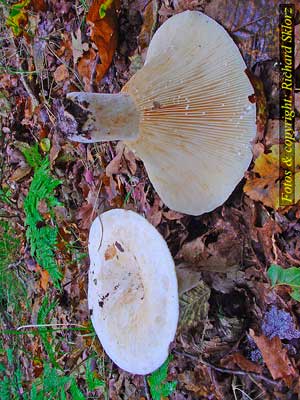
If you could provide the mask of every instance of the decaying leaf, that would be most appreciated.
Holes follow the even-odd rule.
[[[9,26],[12,30],[15,36],[20,36],[22,32],[28,21],[28,16],[26,11],[26,7],[30,4],[31,0],[24,0],[13,4],[10,8],[9,15],[6,21],[7,26]]]
[[[229,223],[225,223],[221,220],[216,223],[215,228],[190,242],[185,243],[180,250],[177,257],[182,259],[188,264],[201,270],[224,272],[237,268],[241,262],[242,248],[242,239]]]
[[[274,145],[270,148],[271,152],[267,154],[263,153],[255,160],[255,164],[251,174],[249,174],[247,181],[244,187],[244,192],[253,200],[260,201],[265,205],[274,209],[279,209],[279,179],[283,179],[280,177],[279,164],[279,145]],[[295,173],[294,177],[295,181],[295,203],[300,200],[300,186],[299,182],[300,176],[300,147],[299,143],[295,143]]]
[[[236,365],[241,369],[245,371],[250,372],[258,373],[258,374],[262,373],[262,366],[255,363],[249,360],[239,352],[236,352],[222,359],[222,363],[221,361],[222,366],[231,367],[232,369],[231,363],[235,364]]]
[[[242,2],[238,0],[215,0],[208,3],[204,8],[204,12],[219,22],[232,34],[240,49],[247,64],[252,67],[255,63],[271,59],[277,58],[279,49],[279,32],[278,19],[279,7],[274,6],[274,0],[251,0],[246,2]]]
[[[88,50],[79,61],[78,68],[79,73],[84,77],[89,80],[91,79],[92,71],[96,71],[95,81],[98,82],[102,79],[109,67],[116,49],[118,36],[116,10],[115,12],[114,2],[106,8],[105,15],[100,16],[100,8],[105,2],[105,0],[94,0],[90,8],[86,19],[91,27],[91,39],[95,44],[98,50],[99,60],[99,64],[92,48]],[[90,62],[85,62],[90,59]]]
[[[61,65],[57,67],[56,71],[54,73],[54,79],[57,83],[66,80],[69,76],[69,72],[65,64],[61,64]]]
[[[197,287],[194,288],[183,294],[179,299],[180,307],[179,329],[189,329],[196,326],[201,322],[204,322],[208,314],[209,306],[208,302],[210,295],[210,290],[208,286],[201,280]]]
[[[176,272],[178,284],[178,290],[179,296],[188,291],[189,291],[194,288],[200,283],[201,273],[202,272],[192,270],[187,264],[183,263],[182,263],[176,266]]]
[[[32,168],[28,165],[25,165],[18,167],[13,173],[10,178],[11,181],[19,182],[20,181],[31,172]]]
[[[257,337],[251,328],[250,330],[250,334],[259,349],[268,368],[274,380],[275,379],[283,378],[287,384],[290,384],[291,380],[297,376],[297,372],[287,354],[287,350],[283,346],[281,341],[279,337],[275,336],[274,338],[270,339],[263,335]]]

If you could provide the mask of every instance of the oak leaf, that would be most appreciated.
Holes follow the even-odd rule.
[[[79,73],[85,78],[90,80],[94,68],[96,73],[95,79],[97,83],[101,80],[107,71],[112,61],[117,45],[118,36],[116,11],[114,2],[106,8],[104,16],[100,14],[101,7],[107,2],[104,0],[94,0],[87,15],[87,22],[91,27],[91,39],[95,44],[98,50],[100,62],[95,67],[96,57],[94,57],[94,51],[92,48],[79,60],[78,69]],[[95,62],[86,63],[87,59]]]
[[[250,330],[250,334],[260,351],[262,355],[263,359],[269,370],[274,380],[275,379],[284,379],[287,384],[290,384],[292,378],[296,377],[298,375],[292,363],[287,354],[287,350],[283,346],[280,338],[276,336],[270,339],[263,335],[257,337],[252,329]]]
[[[280,208],[279,199],[279,191],[280,181],[284,178],[280,176],[279,163],[279,145],[274,145],[270,148],[271,152],[267,154],[261,153],[255,161],[254,168],[247,178],[247,181],[244,187],[244,192],[253,200],[262,202],[266,206],[276,209]],[[295,142],[295,171],[294,175],[295,187],[295,203],[297,203],[300,199],[300,144]]]

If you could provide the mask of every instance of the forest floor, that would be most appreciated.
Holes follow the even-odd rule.
[[[213,399],[300,399],[300,393],[300,211],[299,204],[283,208],[278,207],[278,160],[275,155],[279,132],[279,62],[278,24],[279,2],[270,0],[123,0],[115,3],[116,13],[103,10],[103,18],[98,17],[100,6],[110,2],[82,0],[22,0],[17,7],[4,0],[0,0],[0,179],[0,311],[0,399],[150,399],[159,400],[164,393],[174,400]],[[255,89],[258,111],[258,132],[253,149],[254,159],[245,177],[225,203],[212,212],[196,217],[180,214],[167,208],[155,192],[142,163],[131,151],[116,143],[81,144],[69,141],[63,133],[66,121],[64,100],[68,92],[81,90],[116,94],[143,64],[151,36],[168,17],[188,9],[202,11],[224,26],[237,44],[246,63]],[[186,287],[181,299],[181,317],[176,337],[170,348],[171,357],[166,365],[167,373],[149,380],[125,372],[117,367],[104,352],[94,333],[87,304],[87,280],[89,264],[87,245],[89,227],[97,215],[112,208],[123,208],[136,211],[154,225],[166,240],[176,263],[180,287]],[[300,11],[296,10],[295,24],[296,40],[295,75],[300,88]],[[300,113],[296,111],[296,131],[299,139]],[[297,173],[300,167],[300,151],[296,155]],[[300,98],[296,94],[295,102],[300,112]]]

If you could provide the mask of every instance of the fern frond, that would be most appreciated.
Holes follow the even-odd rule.
[[[33,168],[35,169],[41,166],[43,161],[43,159],[40,153],[39,154],[38,145],[36,144],[33,146],[24,146],[20,149],[23,154],[25,158],[27,163]]]
[[[45,327],[39,327],[38,329],[43,345],[48,356],[51,362],[55,367],[60,368],[56,360],[55,353],[52,344],[50,340],[51,336],[50,330]],[[49,302],[48,296],[45,296],[42,303],[37,316],[37,321],[38,325],[43,325],[51,322],[51,319],[47,319],[50,313],[57,305],[58,301]]]
[[[167,380],[169,362],[172,360],[172,356],[169,356],[160,368],[155,371],[151,374],[147,380],[150,388],[151,395],[154,400],[161,400],[162,397],[166,397],[172,394],[176,387],[177,383],[176,381],[169,382],[165,382],[166,378]]]
[[[60,185],[61,181],[53,178],[50,173],[50,163],[48,157],[43,160],[38,168],[36,168],[34,176],[30,186],[28,194],[24,202],[24,210],[26,215],[25,224],[27,226],[26,237],[30,244],[31,254],[36,260],[41,267],[48,271],[53,282],[56,287],[60,287],[60,281],[62,278],[62,274],[55,260],[55,249],[57,242],[58,229],[56,225],[51,226],[49,225],[43,226],[45,222],[38,209],[39,204],[42,200],[46,202],[51,216],[54,219],[53,207],[61,204],[54,195],[55,188]]]

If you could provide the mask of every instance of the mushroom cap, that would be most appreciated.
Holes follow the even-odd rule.
[[[115,209],[106,212],[94,220],[90,230],[89,241],[90,268],[89,273],[88,300],[92,323],[104,349],[112,360],[121,368],[131,373],[138,374],[147,374],[160,367],[167,357],[169,345],[174,338],[176,331],[179,311],[177,281],[174,262],[165,241],[155,228],[145,219],[134,212],[119,209]]]
[[[240,53],[234,42],[222,26],[205,14],[195,11],[187,11],[169,18],[157,31],[153,37],[149,47],[144,67],[134,75],[121,91],[131,94],[140,112],[140,134],[136,141],[126,141],[127,145],[143,160],[150,179],[159,195],[167,206],[179,212],[196,215],[211,211],[220,205],[227,199],[243,176],[252,158],[250,141],[256,136],[256,106],[250,102],[249,98],[254,92],[246,73],[246,66]]]

